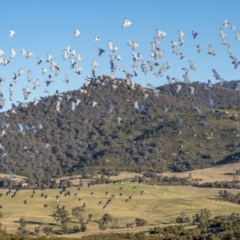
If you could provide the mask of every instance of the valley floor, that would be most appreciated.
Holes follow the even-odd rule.
[[[72,234],[69,236],[80,236],[107,232],[112,231],[123,232],[128,231],[132,232],[142,230],[141,228],[111,230],[101,231],[98,227],[98,222],[105,213],[109,213],[119,227],[124,227],[130,223],[134,223],[136,218],[142,218],[148,221],[148,225],[143,228],[147,230],[155,225],[162,226],[175,223],[176,219],[183,210],[190,218],[201,209],[206,208],[211,210],[212,216],[221,215],[228,215],[234,212],[240,213],[239,205],[228,202],[217,201],[219,189],[201,188],[178,186],[153,186],[127,182],[123,184],[118,183],[105,185],[94,185],[88,188],[84,186],[79,192],[76,187],[67,189],[72,193],[67,197],[59,193],[59,189],[36,190],[35,198],[31,198],[32,190],[20,190],[16,197],[11,198],[10,194],[6,197],[6,190],[0,190],[3,195],[0,199],[0,203],[3,207],[1,211],[3,215],[2,222],[8,233],[16,233],[19,225],[18,220],[23,216],[27,221],[27,230],[34,232],[34,227],[39,226],[43,228],[47,226],[51,226],[55,229],[61,229],[61,224],[56,222],[52,216],[53,212],[56,211],[56,205],[65,206],[70,215],[74,207],[81,206],[85,203],[86,207],[83,215],[86,220],[89,213],[93,215],[91,223],[87,224],[87,231],[84,233]],[[103,205],[111,196],[112,202],[103,210]],[[69,226],[70,228],[78,224],[77,219],[73,219]],[[57,194],[59,197],[59,203],[55,202]],[[48,198],[41,197],[42,191]],[[235,193],[239,190],[230,190]],[[49,206],[44,208],[44,203]],[[24,200],[27,200],[27,204],[24,204]],[[143,195],[140,191],[144,191]],[[122,196],[118,195],[122,192]],[[127,203],[125,199],[129,199]],[[122,187],[122,190],[118,189]]]

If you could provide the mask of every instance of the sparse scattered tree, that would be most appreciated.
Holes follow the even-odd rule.
[[[143,232],[137,232],[139,233],[135,233],[135,235],[136,239],[140,240],[144,240],[145,238],[145,233]]]
[[[112,216],[109,214],[104,214],[102,217],[101,221],[100,219],[99,228],[102,230],[106,230],[107,225],[111,222],[112,222]]]
[[[79,180],[79,185],[80,187],[84,185],[83,184],[82,179]]]
[[[58,208],[56,212],[53,213],[53,216],[54,218],[57,222],[60,221],[62,225],[63,225],[69,222],[70,220],[69,214],[67,210],[64,208]]]
[[[0,221],[0,232],[4,231],[2,229],[2,223]],[[3,217],[3,215],[1,211],[0,213],[0,219],[4,218]]]
[[[85,232],[87,229],[87,227],[85,223],[81,223],[80,228],[81,232]]]
[[[117,217],[118,218],[113,218],[112,223],[112,228],[116,229],[120,227],[119,224],[119,218]]]
[[[142,226],[144,226],[149,223],[145,220],[140,218],[136,218],[135,220],[136,226],[139,226],[137,227]]]
[[[87,222],[90,223],[92,220],[93,214],[88,214],[88,218]]]
[[[202,224],[209,220],[211,216],[211,214],[210,210],[209,210],[205,208],[206,209],[202,209],[201,208],[200,213],[195,214],[193,217],[193,224]]]
[[[53,232],[53,227],[52,227],[46,226],[48,227],[43,228],[43,231],[46,236],[50,236]]]
[[[18,228],[18,233],[22,235],[22,234],[26,234],[27,232],[26,228],[27,222],[25,218],[23,217],[21,217],[19,221],[19,225],[20,225]]]
[[[177,223],[189,223],[191,221],[189,217],[187,217],[185,212],[183,210],[180,215],[176,220]]]
[[[76,207],[72,209],[72,216],[76,218],[78,218],[80,224],[84,223],[83,212],[84,212],[84,208],[82,207]]]
[[[38,226],[34,228],[34,231],[38,237],[39,235],[41,230],[40,226]]]
[[[68,233],[68,228],[67,223],[64,223],[62,226],[63,233],[66,234]]]
[[[82,214],[84,210],[84,208],[80,207],[76,207],[72,209],[72,216],[76,218],[79,218]]]
[[[75,225],[73,229],[75,232],[80,232],[80,227]]]

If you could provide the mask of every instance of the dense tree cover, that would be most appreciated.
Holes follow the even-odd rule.
[[[78,90],[64,93],[61,105],[61,114],[56,111],[57,96],[49,96],[46,100],[50,108],[45,112],[40,101],[35,107],[32,102],[27,109],[23,108],[16,109],[16,116],[8,110],[7,114],[11,117],[2,120],[10,124],[10,127],[5,129],[7,135],[0,138],[3,146],[2,152],[9,154],[0,161],[0,172],[17,174],[27,176],[31,183],[51,185],[51,178],[66,175],[96,171],[112,174],[125,170],[136,171],[149,171],[162,172],[168,170],[183,171],[212,166],[224,159],[228,161],[238,161],[240,145],[236,139],[240,132],[235,124],[239,117],[233,113],[239,108],[239,92],[226,88],[216,86],[209,91],[204,90],[203,84],[197,83],[192,84],[195,88],[195,94],[191,95],[188,86],[182,83],[183,87],[179,93],[175,94],[176,84],[161,86],[159,95],[155,96],[152,90],[136,85],[135,89],[130,89],[125,80],[117,79],[113,80],[103,77],[102,84],[99,77],[98,83],[94,83],[84,88],[85,94]],[[36,126],[39,119],[44,129],[39,129],[35,132],[29,130],[26,134],[16,133],[12,130],[15,124],[25,124],[30,127]],[[75,111],[71,111],[71,100],[67,101],[67,93],[73,99],[81,100]],[[217,110],[214,115],[208,105],[207,99],[213,99]],[[135,101],[146,107],[146,113],[133,107]],[[197,105],[203,112],[203,116],[199,117],[193,107]],[[181,126],[176,125],[176,116],[184,119]],[[202,118],[212,125],[205,128],[201,123]],[[162,111],[163,107],[169,107],[167,114]],[[39,153],[32,152],[35,146],[39,148]],[[111,104],[114,110],[110,114],[108,109]],[[122,118],[121,124],[116,121],[118,116]],[[94,100],[98,103],[93,109],[92,104]],[[113,83],[118,86],[114,91],[112,87]],[[46,143],[51,144],[49,148],[45,148]]]
[[[235,194],[227,191],[228,190],[220,190],[219,193],[219,200],[232,202],[233,203],[240,204],[240,193]]]
[[[171,177],[167,176],[163,176],[159,174],[153,173],[155,172],[149,172],[147,171],[143,173],[143,177],[138,179],[141,182],[143,182],[147,184],[164,185],[182,185],[186,186],[188,185],[192,185],[196,183],[202,179],[195,179],[191,177],[181,177],[173,176]]]
[[[191,186],[189,185],[196,187],[217,188],[240,189],[239,172],[237,169],[235,175],[233,172],[233,177],[232,181],[225,181],[205,182],[200,182],[203,180],[199,178],[193,178],[191,174],[187,177],[183,177],[171,176],[173,177],[167,176],[163,176],[163,175],[152,172],[147,171],[143,173],[143,177],[139,178],[138,181],[143,182],[146,184],[165,185],[170,185],[175,186],[173,185]]]
[[[235,108],[240,100],[240,95],[239,97],[238,91],[235,90],[237,85],[237,81],[227,81],[229,82],[224,82],[224,87],[220,87],[219,84],[214,84],[214,88],[209,90],[211,91],[203,91],[203,84],[199,83],[200,82],[195,82],[193,86],[195,87],[195,93],[193,97],[189,94],[189,88],[185,87],[183,87],[178,96],[178,99],[185,102],[186,101],[191,101],[193,105],[198,106],[198,105],[207,106],[209,105],[206,99],[210,99],[207,97],[210,96],[214,99],[215,108]],[[176,96],[176,88],[174,84],[167,84],[160,87],[161,93],[170,96]],[[181,83],[181,85],[186,86],[186,85]]]
[[[213,182],[197,183],[193,183],[192,185],[196,187],[200,187],[215,188],[223,188],[236,189],[240,189],[240,186],[238,180],[237,182],[235,181],[231,182],[221,181],[215,181],[217,182]]]

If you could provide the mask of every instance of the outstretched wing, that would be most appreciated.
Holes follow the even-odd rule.
[[[212,71],[214,75],[213,76],[217,79],[221,78],[220,77],[220,76],[215,69],[212,69]]]

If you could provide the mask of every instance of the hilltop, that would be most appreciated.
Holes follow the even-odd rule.
[[[147,170],[161,172],[168,170],[175,171],[184,171],[209,167],[219,164],[238,160],[240,145],[238,141],[240,134],[238,127],[239,119],[238,115],[240,98],[238,91],[214,85],[209,92],[205,90],[203,84],[196,82],[191,84],[195,89],[194,95],[190,94],[189,86],[182,83],[182,90],[176,94],[177,84],[166,85],[159,88],[158,96],[153,90],[145,88],[137,84],[133,88],[123,79],[113,79],[103,76],[81,89],[63,93],[59,114],[56,110],[58,95],[48,97],[43,100],[49,104],[49,109],[45,111],[41,101],[35,106],[34,103],[29,103],[27,108],[19,106],[14,114],[8,110],[6,118],[2,112],[2,122],[10,124],[9,128],[5,127],[6,135],[1,137],[2,153],[8,154],[0,160],[0,172],[5,173],[11,172],[28,177],[33,182],[47,182],[53,177],[58,177],[80,173],[97,171],[107,174],[116,174],[122,171],[143,171]],[[25,124],[29,129],[25,134],[13,132],[13,127],[18,124]],[[72,101],[81,100],[75,111],[71,111]],[[147,112],[134,108],[134,101],[138,101],[139,108],[143,104]],[[215,114],[210,107],[208,99],[214,99]],[[203,113],[200,117],[193,107],[199,107]],[[176,121],[176,117],[183,118],[181,126]],[[42,129],[37,128],[37,121],[41,121]],[[204,126],[202,120],[207,121],[211,126]],[[168,112],[164,113],[163,107],[169,108]],[[38,147],[39,153],[33,151],[34,147]],[[36,131],[30,131],[34,124]],[[109,106],[114,107],[109,114]],[[117,117],[123,119],[119,124]],[[92,107],[93,102],[97,102],[96,106]],[[47,142],[51,147],[45,148]],[[118,86],[115,90],[112,85]]]

